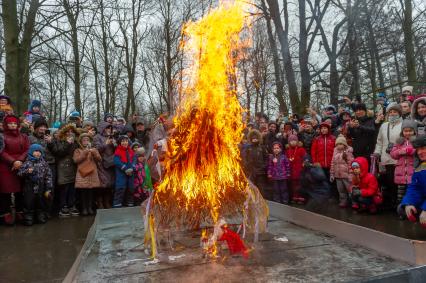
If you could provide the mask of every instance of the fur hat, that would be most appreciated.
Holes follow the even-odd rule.
[[[145,148],[143,147],[139,147],[141,148],[138,148],[135,152],[136,157],[143,156],[145,155]]]
[[[347,148],[348,146],[347,141],[345,137],[344,136],[340,134],[340,135],[336,138],[335,145],[342,144],[346,146]]]
[[[254,139],[257,139],[259,142],[260,144],[262,141],[262,136],[260,132],[258,130],[254,129],[249,132],[247,137],[249,142],[250,142]]]
[[[355,105],[354,110],[355,111],[360,110],[367,111],[367,108],[365,104],[363,103],[359,103]]]
[[[410,128],[414,130],[414,132],[417,132],[417,124],[414,120],[408,119],[404,119],[406,120],[403,120],[401,128],[402,131],[405,128]]]
[[[69,123],[71,124],[64,124],[59,128],[58,132],[58,136],[60,140],[65,140],[66,136],[66,133],[71,130],[73,131],[76,136],[77,137],[78,137],[80,133],[74,125],[74,124]]]
[[[104,120],[106,123],[107,118],[111,118],[114,119],[114,115],[110,113],[105,113],[104,116]]]
[[[86,120],[84,121],[83,121],[82,126],[84,129],[87,125],[88,126],[92,128],[96,127],[95,126],[95,125],[92,121]]]
[[[92,136],[87,133],[83,133],[81,134],[80,134],[78,138],[78,142],[81,148],[82,146],[83,148],[82,143],[82,139],[86,137],[89,138],[89,139],[92,144],[93,140]]]
[[[402,113],[402,109],[400,105],[398,103],[394,102],[388,105],[386,109],[386,113],[388,113],[392,110],[394,110],[398,112],[401,117]]]
[[[47,121],[43,118],[38,118],[40,119],[35,120],[33,126],[34,129],[36,129],[42,126],[46,126],[44,127],[49,128],[48,125]]]
[[[408,92],[413,93],[413,86],[407,86],[409,85],[405,86],[402,88],[402,92],[406,91],[410,91]]]

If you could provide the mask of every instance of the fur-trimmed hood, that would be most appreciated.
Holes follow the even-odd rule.
[[[65,124],[64,126],[60,128],[58,132],[58,136],[59,140],[65,140],[66,138],[66,133],[70,130],[72,130],[75,134],[77,139],[79,137],[80,133],[80,131],[72,124]]]
[[[260,132],[258,130],[254,129],[252,130],[248,133],[247,139],[248,138],[249,143],[251,143],[252,139],[258,139],[259,143],[262,143],[262,136]]]
[[[414,121],[415,120],[422,122],[426,122],[426,118],[423,119],[423,121],[420,121],[421,117],[419,117],[417,111],[417,107],[420,102],[423,102],[423,104],[426,104],[426,97],[419,97],[413,102],[411,110],[411,117]]]

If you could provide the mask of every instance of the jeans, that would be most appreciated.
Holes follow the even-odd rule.
[[[75,205],[76,191],[73,183],[69,183],[71,184],[66,184],[61,186],[59,190],[60,190],[60,208],[68,207],[69,208],[73,207]]]

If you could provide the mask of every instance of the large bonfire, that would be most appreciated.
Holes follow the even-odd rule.
[[[187,23],[184,28],[182,47],[187,61],[182,88],[183,97],[178,107],[173,121],[174,129],[169,141],[165,167],[165,175],[149,202],[146,222],[150,226],[147,233],[151,235],[153,253],[155,257],[155,234],[162,230],[179,230],[198,229],[202,227],[214,227],[221,221],[239,223],[243,230],[256,234],[265,230],[268,209],[257,188],[248,181],[241,167],[239,145],[243,135],[243,110],[237,98],[237,73],[236,64],[248,42],[242,34],[247,34],[248,20],[250,18],[244,8],[245,4],[239,1],[231,2],[222,2],[199,21]]]

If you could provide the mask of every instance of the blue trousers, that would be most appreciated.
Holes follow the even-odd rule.
[[[287,180],[283,179],[284,180],[272,180],[273,189],[274,197],[274,201],[286,204],[288,204],[289,200],[289,194],[287,184]]]

